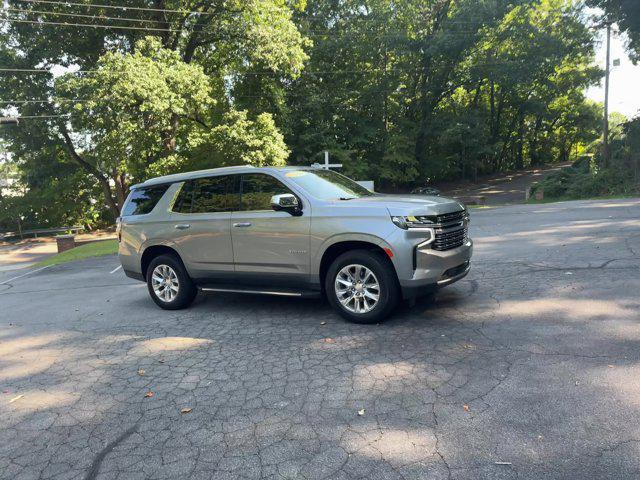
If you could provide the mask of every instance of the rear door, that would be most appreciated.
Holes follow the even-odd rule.
[[[236,176],[225,175],[196,179],[185,182],[177,196],[172,209],[172,217],[175,244],[186,266],[192,277],[202,279],[214,279],[224,277],[233,272],[233,251],[230,228],[231,214],[239,205],[239,194],[236,187]]]
[[[237,277],[249,283],[300,286],[300,282],[308,282],[309,278],[310,206],[302,204],[303,199],[296,195],[303,206],[303,215],[294,217],[288,212],[272,210],[270,199],[275,194],[294,193],[278,179],[265,173],[251,173],[241,175],[240,187],[241,199],[239,211],[233,212],[231,224],[235,269]]]

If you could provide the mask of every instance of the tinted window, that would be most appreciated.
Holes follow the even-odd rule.
[[[122,216],[137,215],[141,215],[150,213],[169,187],[169,185],[160,185],[144,188],[138,188],[132,191],[122,211]]]
[[[364,197],[373,195],[373,193],[349,178],[330,170],[319,170],[299,170],[289,171],[285,173],[286,177],[316,198],[325,200],[338,199],[348,199]]]
[[[242,198],[242,210],[272,210],[270,199],[273,195],[289,193],[293,193],[283,184],[275,178],[265,174],[247,174],[242,176],[241,186]]]
[[[173,206],[172,211],[180,213],[191,213],[193,193],[193,182],[187,180],[183,185],[175,201]]]
[[[221,176],[198,179],[186,182],[183,186],[174,205],[173,211],[183,213],[205,213],[226,212],[237,210],[239,201],[239,196],[234,187],[234,177],[230,176]]]

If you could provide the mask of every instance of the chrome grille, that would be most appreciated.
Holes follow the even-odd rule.
[[[433,250],[445,251],[462,246],[467,241],[467,229],[465,221],[466,212],[464,211],[450,213],[437,216],[437,223],[443,227],[435,229],[435,238],[432,245]]]
[[[465,211],[461,209],[461,211],[444,214],[438,215],[435,222],[442,225],[457,222],[462,222],[465,217]]]

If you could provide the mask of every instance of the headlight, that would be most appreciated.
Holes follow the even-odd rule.
[[[391,219],[394,224],[400,228],[406,230],[420,230],[424,231],[431,230],[431,227],[435,224],[428,217],[402,216],[392,216]]]

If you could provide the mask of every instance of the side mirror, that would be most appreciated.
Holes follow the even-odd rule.
[[[279,194],[271,197],[271,205],[274,211],[286,211],[292,215],[298,216],[302,214],[302,210],[298,199],[295,195],[291,194]]]

